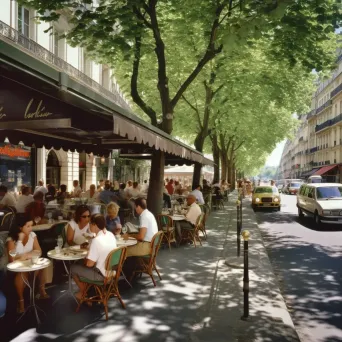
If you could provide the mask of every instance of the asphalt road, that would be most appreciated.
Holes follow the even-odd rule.
[[[315,227],[312,218],[306,217],[299,223],[296,205],[296,196],[282,195],[282,205],[281,212],[275,212],[257,211],[257,217],[274,270],[278,278],[281,289],[299,336],[302,342],[342,342],[342,226],[326,225],[318,231]]]

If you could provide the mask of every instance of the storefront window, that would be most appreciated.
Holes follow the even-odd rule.
[[[60,166],[58,158],[55,152],[56,151],[51,150],[48,155],[47,165],[46,170],[46,185],[51,185],[55,186],[57,190],[58,189],[60,185]]]

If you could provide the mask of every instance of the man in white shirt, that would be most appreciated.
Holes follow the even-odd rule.
[[[134,256],[141,256],[150,254],[151,250],[151,241],[153,237],[158,231],[158,226],[155,218],[153,214],[147,209],[147,205],[146,200],[142,198],[137,198],[135,202],[136,211],[139,216],[139,234],[124,234],[124,239],[128,239],[130,236],[136,238],[139,242],[135,245],[131,246],[127,248],[127,257]]]
[[[205,203],[202,192],[201,191],[201,186],[199,185],[198,184],[190,194],[194,195],[196,199],[199,204],[205,204]]]
[[[16,201],[13,195],[9,193],[7,187],[3,185],[0,185],[0,208],[6,207],[15,207],[16,205]]]
[[[44,195],[45,196],[47,192],[48,194],[48,189],[44,186],[44,182],[43,180],[39,180],[38,185],[39,186],[36,186],[34,193],[34,194],[38,192],[42,192]]]
[[[25,209],[27,205],[34,201],[33,196],[34,195],[30,194],[30,188],[26,185],[22,185],[21,190],[22,194],[19,197],[15,207],[17,211],[17,213],[25,213]]]
[[[70,269],[72,276],[80,290],[75,296],[79,300],[80,300],[85,289],[86,284],[80,281],[80,276],[95,281],[103,281],[106,274],[106,260],[111,251],[117,247],[116,240],[113,234],[105,229],[105,219],[103,215],[99,214],[94,214],[90,220],[90,231],[95,235],[90,245],[88,254],[85,260],[85,264],[73,264]]]
[[[82,191],[81,187],[79,186],[79,182],[78,180],[74,180],[73,183],[74,188],[72,192],[72,197],[78,198],[81,197]]]
[[[175,221],[177,236],[178,241],[180,241],[181,237],[181,232],[182,228],[188,229],[190,228],[194,228],[197,222],[198,217],[200,216],[202,212],[200,207],[199,206],[196,202],[196,198],[193,194],[189,194],[187,197],[187,203],[189,207],[187,212],[185,216],[185,220]]]

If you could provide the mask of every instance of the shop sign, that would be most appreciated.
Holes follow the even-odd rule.
[[[26,147],[23,147],[10,144],[7,144],[3,143],[5,144],[0,144],[0,158],[5,157],[5,158],[16,159],[29,159],[30,157],[30,148]]]

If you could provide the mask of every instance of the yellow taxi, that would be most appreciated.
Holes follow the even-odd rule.
[[[273,186],[257,186],[256,188],[255,186],[252,196],[252,207],[255,211],[258,208],[273,208],[277,210],[278,211],[280,211],[281,201],[280,195],[278,190],[277,187]]]

